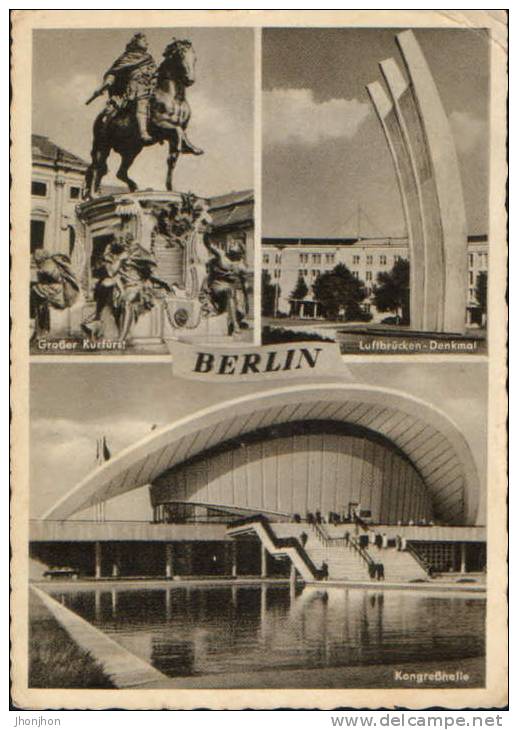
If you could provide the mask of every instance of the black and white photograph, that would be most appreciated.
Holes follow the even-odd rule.
[[[254,34],[252,29],[180,29],[151,29],[145,32],[128,28],[112,30],[43,30],[34,32],[30,260],[31,353],[35,355],[168,354],[167,342],[178,340],[224,344],[253,340],[254,198],[253,169]]]
[[[279,342],[307,337],[337,340],[344,354],[483,354],[486,350],[488,247],[489,81],[489,35],[487,30],[368,28],[267,28],[262,34],[263,128],[262,303],[264,342]]]
[[[44,364],[32,366],[29,646],[29,686],[52,688],[416,688],[483,688],[485,681],[487,364],[357,364],[339,379],[308,379],[302,384],[187,385],[170,376],[168,365],[96,364]],[[61,387],[63,399],[52,396]]]
[[[390,714],[505,708],[507,701],[507,249],[506,177],[507,11],[129,10],[100,10],[22,10],[12,13],[11,230],[12,361],[11,544],[11,703],[39,727],[70,711],[174,711],[203,710],[262,711],[316,711],[335,728],[385,712],[371,727],[392,727]]]

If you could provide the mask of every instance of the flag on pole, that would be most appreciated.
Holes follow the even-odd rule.
[[[103,435],[102,453],[103,457],[103,461],[108,461],[111,457],[111,453],[107,445],[106,437],[104,436]]]
[[[111,458],[111,452],[107,444],[106,437],[102,436],[97,438],[96,453],[96,461],[99,466]]]

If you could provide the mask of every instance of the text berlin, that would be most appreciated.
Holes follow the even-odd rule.
[[[302,347],[278,351],[268,351],[265,347],[263,352],[227,354],[203,352],[198,351],[193,372],[225,376],[240,375],[238,376],[257,374],[281,372],[315,368],[322,348],[310,348]]]

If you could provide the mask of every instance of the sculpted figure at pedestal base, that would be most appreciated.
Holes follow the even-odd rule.
[[[95,312],[83,322],[82,329],[86,334],[94,339],[108,335],[106,331],[111,322],[116,324],[118,340],[125,340],[130,336],[132,325],[136,323],[141,315],[154,307],[156,298],[160,297],[160,292],[171,292],[170,286],[153,275],[156,263],[152,255],[141,246],[129,234],[118,239],[106,247],[100,264],[94,273],[99,277],[94,289]]]
[[[220,248],[207,242],[207,247],[212,254],[207,265],[207,281],[205,290],[208,295],[207,302],[214,309],[216,314],[227,314],[227,329],[229,335],[235,334],[248,327],[245,320],[249,310],[248,297],[246,286],[246,279],[247,271],[243,248],[239,243],[233,244],[226,253]]]
[[[69,257],[64,254],[51,254],[43,249],[38,249],[34,254],[34,261],[36,268],[36,281],[31,283],[30,294],[30,300],[31,318],[34,318],[35,326],[31,340],[36,340],[41,337],[48,335],[51,331],[51,309],[64,310],[72,306],[78,299],[80,292],[80,287],[71,265]]]

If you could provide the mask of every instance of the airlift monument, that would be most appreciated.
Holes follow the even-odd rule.
[[[435,83],[423,53],[412,31],[408,30],[396,36],[408,76],[407,81],[393,57],[381,62],[380,67],[388,91],[377,80],[368,85],[367,89],[382,126],[393,160],[399,185],[408,234],[410,259],[410,323],[413,330],[430,332],[463,333],[465,324],[467,267],[467,223],[458,162],[450,126]]]

